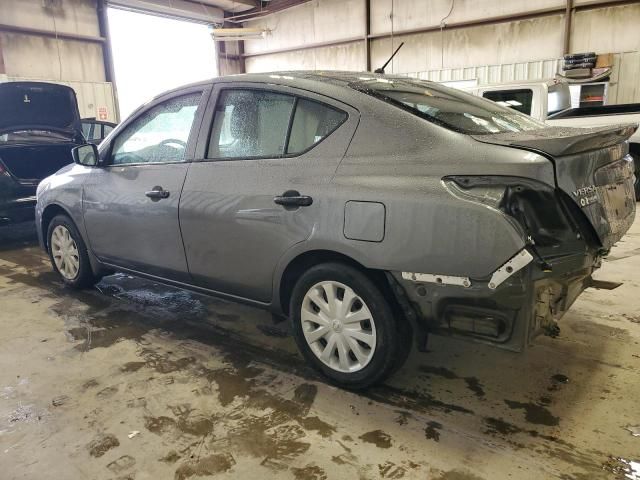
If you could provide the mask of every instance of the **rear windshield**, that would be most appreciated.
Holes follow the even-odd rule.
[[[375,77],[351,84],[352,88],[357,89],[428,120],[455,131],[472,135],[525,131],[544,128],[544,124],[528,116],[495,103],[455,89],[416,79],[390,79]]]

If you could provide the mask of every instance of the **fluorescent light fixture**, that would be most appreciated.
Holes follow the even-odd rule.
[[[252,39],[263,39],[268,31],[269,30],[258,28],[213,28],[211,32],[212,36],[215,41],[249,40]]]

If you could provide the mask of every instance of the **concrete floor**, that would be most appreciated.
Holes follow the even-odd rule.
[[[121,479],[274,478],[307,479],[361,478],[466,480],[559,478],[563,479],[640,478],[640,274],[640,225],[638,221],[605,263],[597,277],[626,283],[615,291],[587,290],[562,321],[559,339],[541,338],[526,354],[515,354],[476,344],[433,336],[428,354],[414,353],[405,367],[386,384],[363,394],[349,393],[324,384],[300,359],[284,324],[273,325],[266,313],[122,275],[108,277],[94,290],[77,293],[63,288],[36,244],[32,226],[0,231],[0,479]]]

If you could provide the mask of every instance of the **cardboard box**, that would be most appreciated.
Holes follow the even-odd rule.
[[[608,53],[606,54],[601,54],[597,55],[596,64],[596,68],[599,68],[612,67],[614,58],[612,53]]]

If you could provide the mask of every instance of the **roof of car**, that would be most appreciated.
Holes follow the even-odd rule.
[[[293,87],[300,86],[306,86],[311,88],[312,84],[339,87],[343,88],[354,82],[370,80],[377,78],[389,80],[406,80],[411,77],[395,75],[380,74],[369,72],[363,72],[328,70],[301,70],[297,71],[276,71],[270,72],[238,74],[219,77],[182,86],[165,93],[169,93],[196,86],[205,86],[214,83],[254,82],[259,83],[274,83]]]

